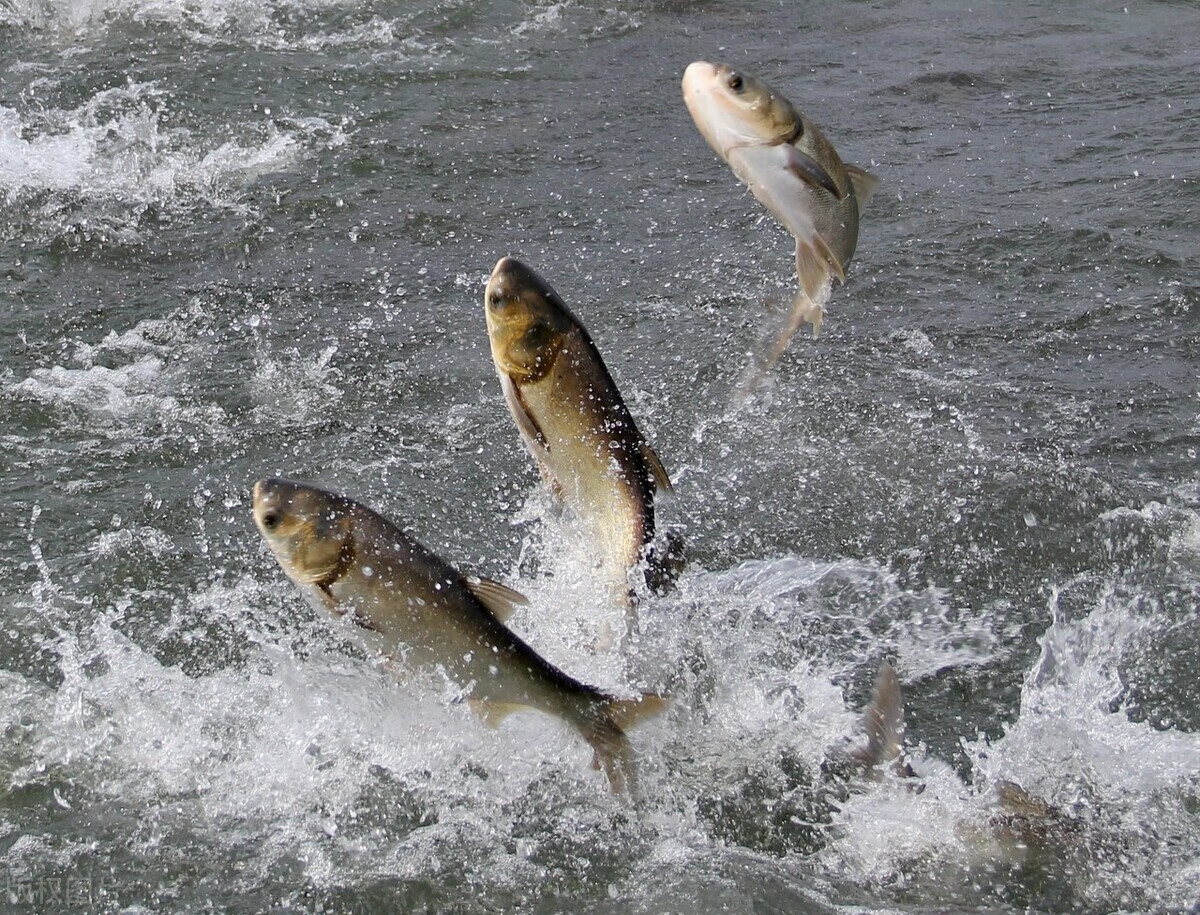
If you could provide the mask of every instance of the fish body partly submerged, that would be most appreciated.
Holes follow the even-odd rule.
[[[688,65],[681,84],[685,102],[701,134],[753,194],[795,237],[799,287],[789,321],[767,364],[779,356],[793,332],[806,320],[819,331],[833,278],[843,281],[856,247],[861,209],[879,182],[860,168],[845,165],[821,131],[786,99],[760,81],[727,66],[698,61]]]
[[[962,818],[955,825],[955,834],[976,854],[985,855],[993,861],[1022,860],[1032,852],[1061,851],[1079,839],[1082,823],[1067,811],[1031,794],[1013,782],[1001,780],[994,783],[987,794],[991,809],[984,818]],[[900,681],[894,667],[885,659],[880,666],[869,703],[863,712],[862,725],[867,737],[866,743],[848,752],[838,750],[828,756],[822,768],[825,774],[838,777],[881,776],[888,772],[915,793],[923,793],[926,785],[903,754],[905,723]]]
[[[492,355],[507,403],[524,441],[555,496],[578,518],[595,550],[602,575],[620,604],[631,607],[629,571],[643,561],[655,535],[654,497],[657,489],[671,490],[671,483],[663,465],[636,425],[588,332],[546,281],[516,258],[504,257],[495,265],[485,290],[485,310]]]
[[[597,765],[602,767],[616,791],[636,792],[632,753],[623,729],[664,704],[662,698],[649,694],[631,700],[618,699],[568,676],[537,653],[501,621],[524,597],[493,581],[467,578],[374,511],[346,497],[301,483],[271,478],[254,484],[253,505],[255,524],[282,567],[312,605],[334,619],[350,621],[354,640],[366,649],[415,669],[440,669],[464,690],[471,705],[493,724],[509,712],[526,706],[554,715],[575,727],[594,749]]]

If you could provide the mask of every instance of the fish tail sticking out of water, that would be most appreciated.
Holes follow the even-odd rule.
[[[901,753],[904,730],[904,718],[899,678],[893,665],[885,659],[881,665],[875,681],[871,699],[863,714],[863,726],[867,734],[867,744],[851,753],[852,758],[866,768],[873,768],[898,759]]]
[[[501,620],[525,598],[502,584],[465,576],[371,509],[341,495],[301,483],[274,479],[255,483],[253,498],[254,519],[263,537],[283,569],[313,607],[339,625],[346,636],[370,654],[419,670],[439,670],[464,690],[470,707],[493,727],[512,710],[534,709],[553,715],[574,727],[593,747],[597,761],[615,791],[634,797],[637,787],[634,758],[624,730],[663,707],[666,700],[654,693],[623,700],[575,679],[544,659]]]
[[[960,818],[954,825],[955,836],[972,848],[986,850],[992,861],[998,857],[1024,859],[1030,854],[1059,854],[1082,839],[1083,825],[1079,818],[1068,811],[1031,794],[1015,783],[1002,779],[993,783],[989,792],[990,810],[986,815]],[[847,753],[840,751],[826,758],[821,771],[839,781],[878,773],[887,765],[905,787],[917,794],[924,793],[925,784],[902,755],[905,728],[900,683],[893,664],[885,660],[881,664],[869,703],[863,713],[863,727],[867,735],[867,743]]]
[[[833,279],[843,283],[857,244],[860,213],[879,181],[861,168],[845,165],[818,127],[787,100],[758,79],[722,64],[697,61],[687,67],[682,82],[683,98],[700,133],[752,193],[796,239],[795,254],[798,287],[789,316],[761,370],[768,370],[782,353],[795,330],[808,321],[819,334]]]
[[[866,735],[866,744],[847,750],[844,745],[830,750],[821,766],[824,772],[839,781],[870,773],[875,773],[890,763],[893,773],[904,778],[914,778],[915,774],[911,767],[902,757],[905,726],[900,682],[894,666],[885,659],[880,665],[874,684],[870,701],[863,711],[862,728]]]

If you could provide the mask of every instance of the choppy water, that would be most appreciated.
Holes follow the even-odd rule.
[[[329,0],[0,0],[0,466],[8,523],[0,533],[0,860],[7,911],[465,911],[1196,910],[1200,905],[1200,395],[1200,56],[1197,6],[950,3],[419,2],[350,4]],[[575,735],[533,714],[490,731],[425,685],[402,685],[339,641],[301,605],[251,528],[247,487],[270,472],[320,481],[378,506],[459,565],[513,581],[533,598],[514,624],[557,663],[600,686],[669,688],[672,711],[634,731],[650,803],[638,816],[609,794]],[[482,281],[497,257],[510,252],[538,268],[582,317],[677,485],[661,514],[686,533],[692,562],[677,592],[646,607],[644,633],[628,659],[591,654],[593,589],[555,524],[500,397],[483,333]],[[778,86],[825,127],[845,158],[879,174],[849,283],[835,291],[821,340],[796,339],[766,389],[743,411],[730,410],[731,393],[793,286],[790,242],[702,143],[678,96],[682,67],[697,57],[731,60]],[[875,668],[894,656],[906,690],[909,749],[925,790],[895,778],[842,784],[820,772],[828,748],[854,734]],[[995,799],[1002,779],[1055,806],[1056,817],[1016,822]]]

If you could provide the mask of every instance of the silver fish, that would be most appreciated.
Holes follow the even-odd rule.
[[[768,367],[779,357],[794,331],[807,320],[818,334],[834,277],[843,282],[857,244],[860,212],[879,181],[860,168],[845,165],[822,132],[787,100],[758,79],[725,66],[698,60],[687,67],[682,82],[683,98],[701,134],[753,194],[795,237],[799,286],[788,322],[767,362]]]
[[[628,572],[644,560],[655,535],[654,499],[657,489],[672,490],[665,468],[632,417],[589,334],[546,281],[516,258],[504,257],[494,266],[485,291],[485,312],[492,355],[508,406],[526,445],[555,496],[579,519],[596,548],[604,580],[632,617]]]
[[[302,483],[269,478],[254,484],[253,515],[260,533],[286,573],[317,610],[337,620],[349,620],[353,640],[369,652],[403,662],[412,669],[440,669],[466,692],[469,703],[492,726],[513,710],[530,707],[553,715],[573,726],[593,748],[597,767],[603,769],[615,791],[636,797],[636,771],[625,728],[663,707],[665,699],[648,693],[632,699],[619,699],[570,677],[543,658],[502,622],[524,597],[496,582],[466,577],[380,515],[347,497]]]

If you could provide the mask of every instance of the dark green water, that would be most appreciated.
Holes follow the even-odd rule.
[[[449,912],[920,911],[1195,911],[1200,883],[1200,267],[1200,11],[1192,4],[682,3],[119,1],[91,5],[0,0],[0,464],[7,522],[0,532],[0,857],[5,911]],[[650,683],[673,692],[672,711],[633,732],[649,802],[639,816],[610,796],[573,733],[532,714],[488,732],[437,683],[401,683],[343,644],[300,601],[252,530],[248,488],[268,473],[318,480],[380,508],[457,564],[513,582],[533,599],[513,625],[566,670],[608,688]],[[686,535],[691,562],[677,592],[645,607],[643,635],[627,659],[591,653],[595,587],[548,505],[502,401],[485,339],[481,286],[497,257],[511,252],[537,267],[585,322],[677,487],[660,514]],[[793,289],[791,242],[705,146],[679,98],[682,68],[697,57],[734,62],[778,87],[824,127],[845,158],[879,175],[848,284],[835,290],[821,339],[796,338],[766,388],[740,412],[731,394]],[[828,749],[853,734],[880,657],[894,657],[904,684],[911,758],[924,790],[893,778],[847,785],[820,772]],[[998,781],[1016,782],[1055,811],[1020,819],[995,799]]]

